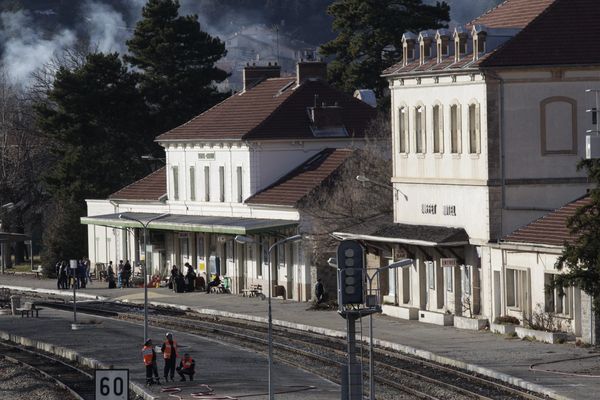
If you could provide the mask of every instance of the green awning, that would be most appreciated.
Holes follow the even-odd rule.
[[[187,232],[199,232],[242,235],[251,234],[297,226],[299,221],[287,220],[243,218],[211,216],[198,216],[190,215],[168,214],[158,218],[162,214],[154,213],[147,213],[125,212],[125,213],[83,217],[81,219],[81,224],[105,226],[120,228],[142,228],[141,223],[127,218],[132,218],[140,221],[145,224],[149,221],[152,220],[148,225],[148,229],[165,230]],[[121,214],[123,218],[119,217]]]

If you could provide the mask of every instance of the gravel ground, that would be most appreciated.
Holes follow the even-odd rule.
[[[0,354],[0,400],[29,400],[33,399],[48,400],[74,400],[74,397],[67,391],[57,386],[54,381],[48,379],[42,375],[31,369],[25,368],[19,364],[15,364],[5,359]]]

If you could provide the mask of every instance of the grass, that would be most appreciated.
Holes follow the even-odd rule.
[[[20,264],[13,264],[12,268],[8,268],[7,270],[13,272],[31,272],[31,264],[28,260],[27,262]],[[33,259],[33,264],[34,268],[41,263],[40,258],[39,256],[34,256]]]

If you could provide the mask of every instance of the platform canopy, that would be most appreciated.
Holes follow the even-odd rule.
[[[0,232],[0,243],[13,242],[26,242],[31,240],[31,236],[24,234],[18,233]]]
[[[142,228],[141,223],[127,218],[135,219],[144,223],[155,218],[148,226],[149,229],[191,232],[199,232],[242,235],[258,233],[297,226],[299,221],[288,220],[244,218],[213,216],[202,216],[171,214],[167,214],[159,218],[156,218],[162,215],[158,213],[147,213],[126,212],[122,213],[83,217],[81,219],[81,224],[105,226],[119,228]],[[119,218],[120,214],[125,218]]]
[[[344,232],[334,232],[333,236],[340,240],[359,240],[384,243],[394,243],[419,246],[432,247],[455,247],[469,244],[469,236],[463,228],[458,228],[438,226],[414,225],[388,222],[391,217],[372,219],[368,227],[363,226]]]

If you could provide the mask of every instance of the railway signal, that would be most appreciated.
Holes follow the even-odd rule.
[[[350,240],[345,240],[340,243],[337,250],[338,276],[338,304],[341,306],[353,304],[364,304],[364,268],[365,264],[364,259],[364,249],[361,244],[356,241]]]

